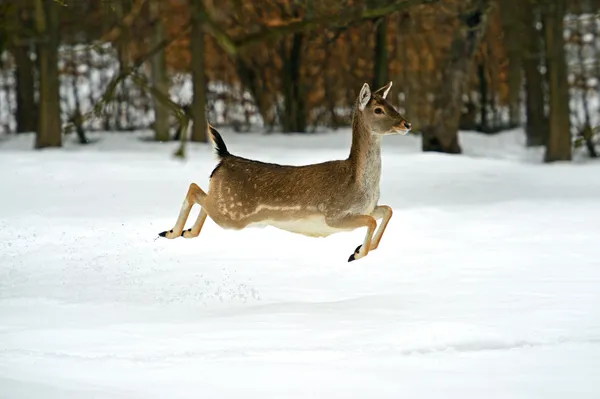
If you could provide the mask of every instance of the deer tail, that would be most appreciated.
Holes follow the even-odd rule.
[[[226,145],[222,137],[218,131],[212,126],[208,124],[209,135],[213,145],[213,150],[216,155],[221,159],[225,158],[231,155],[231,154],[228,150]]]

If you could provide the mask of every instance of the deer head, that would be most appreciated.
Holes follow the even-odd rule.
[[[366,82],[361,90],[357,100],[357,112],[361,113],[366,126],[370,127],[371,134],[378,135],[383,135],[398,134],[405,135],[411,130],[411,125],[386,99],[392,85],[391,80],[388,84],[372,93],[369,86]]]

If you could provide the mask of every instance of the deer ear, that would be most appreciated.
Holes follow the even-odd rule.
[[[380,94],[384,100],[386,98],[392,86],[393,82],[391,80],[388,84],[382,87],[375,91],[375,94]]]
[[[368,103],[371,97],[371,93],[369,85],[365,82],[360,92],[358,100],[359,100],[359,108],[362,112],[363,111]]]

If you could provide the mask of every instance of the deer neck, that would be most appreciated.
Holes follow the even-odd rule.
[[[380,180],[381,170],[381,138],[371,133],[369,128],[366,126],[361,113],[357,111],[353,117],[352,126],[352,142],[349,159],[352,166],[352,176],[355,181],[361,185],[378,186]]]

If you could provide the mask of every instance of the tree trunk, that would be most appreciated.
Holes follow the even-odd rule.
[[[38,111],[35,99],[34,72],[34,63],[31,59],[28,46],[22,46],[16,45],[13,50],[16,66],[15,72],[16,88],[16,101],[17,105],[16,114],[17,132],[35,132],[37,128]]]
[[[576,44],[577,50],[578,65],[581,71],[580,79],[584,80],[583,86],[580,90],[580,96],[581,106],[584,116],[583,126],[579,130],[578,138],[583,139],[583,140],[588,151],[588,155],[592,158],[597,158],[598,154],[596,151],[594,143],[589,101],[588,96],[588,88],[587,83],[589,76],[585,67],[586,58],[584,52],[585,45],[581,36],[581,40]],[[584,13],[583,1],[580,0],[571,12],[578,14]],[[577,18],[577,32],[581,35],[583,35],[585,30],[581,18]]]
[[[35,5],[36,11],[36,29],[40,37],[39,52],[40,91],[39,96],[39,117],[36,137],[35,148],[62,147],[62,132],[60,106],[58,60],[59,34],[59,16],[60,6],[55,0],[36,0]]]
[[[549,133],[545,156],[545,162],[571,160],[571,142],[569,98],[569,88],[565,50],[564,35],[564,17],[566,13],[566,0],[553,0],[547,2],[545,16],[545,24],[546,48],[548,71],[549,97]]]
[[[193,101],[191,109],[191,113],[193,117],[193,124],[191,137],[191,141],[198,142],[207,142],[206,101],[206,85],[204,71],[204,35],[201,24],[202,0],[191,0],[192,12],[192,28],[190,44],[191,48],[191,64],[193,79]],[[186,134],[186,132],[181,133]]]
[[[266,91],[264,82],[257,73],[257,68],[251,65],[243,59],[240,54],[236,59],[236,66],[237,74],[242,84],[250,93],[255,102],[256,106],[265,126],[269,124],[268,105],[267,101],[265,99],[265,95]]]
[[[284,132],[306,132],[306,117],[304,95],[304,91],[302,87],[300,72],[300,68],[302,60],[302,46],[304,35],[301,33],[295,33],[292,37],[292,44],[288,55],[287,50],[287,46],[285,46],[285,40],[282,45],[282,49],[284,53],[283,82],[284,95],[283,128]]]
[[[117,40],[116,47],[120,70],[122,70],[128,66],[130,57],[129,44],[131,35],[130,28],[124,23],[124,19],[131,9],[131,0],[118,0],[113,3],[115,16],[121,25],[120,33]]]
[[[81,112],[80,99],[80,92],[78,82],[78,75],[76,71],[74,71],[71,81],[71,85],[73,98],[75,103],[73,113],[70,118],[70,120],[73,124],[75,128],[80,144],[88,144],[91,142],[87,139],[84,127],[84,120],[83,116]],[[76,53],[75,49],[71,48],[71,59],[74,60],[76,59]]]
[[[130,0],[118,0],[113,3],[115,15],[118,21],[122,24],[121,31],[116,43],[117,51],[117,55],[119,63],[119,71],[121,72],[129,66],[130,59],[129,44],[131,33],[129,27],[122,22],[132,6]],[[116,125],[118,130],[123,130],[130,125],[129,120],[128,109],[130,101],[129,96],[129,91],[124,84],[121,84],[116,95]]]
[[[385,17],[383,17],[376,22],[375,43],[374,66],[374,71],[373,86],[374,90],[383,86],[387,83],[388,75],[388,62],[387,39],[387,21]]]
[[[540,34],[535,27],[537,20],[535,14],[539,11],[538,7],[533,4],[533,0],[528,0],[523,2],[521,11],[522,23],[524,30],[523,38],[525,51],[522,60],[525,79],[526,123],[526,144],[528,147],[541,146],[545,144],[547,136],[547,121],[544,110],[545,98],[543,85],[544,81],[540,71],[541,49],[541,45]]]
[[[471,71],[472,59],[487,25],[487,14],[489,13],[491,0],[471,0],[465,7],[468,12],[460,16],[464,23],[457,31],[453,40],[448,57],[440,72],[441,76],[435,95],[433,107],[435,111],[431,122],[422,129],[422,151],[434,151],[447,153],[458,154],[462,152],[459,142],[458,131],[461,113],[463,87],[468,78]]]
[[[480,95],[480,123],[479,130],[482,132],[489,132],[488,113],[488,94],[487,79],[485,71],[485,61],[480,61],[482,62],[477,65],[479,83]]]
[[[508,66],[507,75],[509,95],[508,101],[509,109],[509,123],[510,127],[516,127],[521,125],[522,116],[521,113],[521,92],[523,80],[523,75],[522,71],[523,63],[523,52],[522,39],[524,31],[519,14],[523,8],[527,7],[517,0],[503,0],[500,4],[500,9],[502,20],[504,35],[504,41],[509,62]]]
[[[154,87],[163,94],[169,96],[169,83],[166,68],[165,50],[161,49],[151,58],[151,68],[152,82]],[[169,117],[168,108],[156,98],[154,98],[154,112],[155,116],[154,127],[156,141],[169,141]],[[160,17],[161,7],[160,8],[161,0],[151,0],[149,5],[151,18],[153,22],[153,28],[150,37],[150,48],[156,48],[164,39],[164,27]]]

